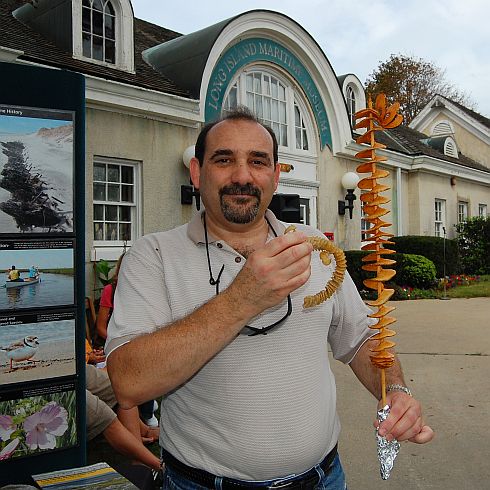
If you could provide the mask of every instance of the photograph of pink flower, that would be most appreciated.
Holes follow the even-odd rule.
[[[31,451],[38,449],[54,449],[56,446],[56,437],[62,436],[68,430],[68,414],[66,410],[55,402],[50,402],[39,411],[28,417],[24,420],[23,427],[26,434],[25,441]]]
[[[5,401],[0,402],[0,462],[10,459],[73,446],[77,444],[76,421],[76,394],[74,390]]]

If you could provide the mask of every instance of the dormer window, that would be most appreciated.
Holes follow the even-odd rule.
[[[130,0],[79,0],[71,2],[72,8],[73,30],[73,57],[81,60],[134,73],[134,49],[133,26],[133,12]]]
[[[439,136],[443,136],[450,135],[454,134],[454,131],[450,122],[446,120],[442,121],[437,122],[432,131],[432,137]]]
[[[82,11],[82,25],[83,55],[88,58],[109,63],[115,63],[116,59],[115,45],[116,43],[115,30],[116,18],[114,8],[109,0],[83,0]]]
[[[455,158],[458,158],[458,152],[456,143],[453,138],[449,137],[447,137],[444,144],[444,153],[447,157],[448,156]]]
[[[352,127],[354,126],[356,122],[355,118],[356,108],[356,98],[354,90],[352,86],[348,84],[346,91],[346,100],[349,118]]]

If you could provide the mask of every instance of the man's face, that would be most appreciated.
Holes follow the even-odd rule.
[[[227,120],[219,123],[210,130],[207,136],[203,166],[199,167],[197,159],[191,160],[191,175],[194,185],[199,188],[208,215],[219,221],[225,220],[229,223],[244,224],[253,222],[258,216],[262,218],[277,186],[279,175],[279,165],[275,165],[273,159],[273,142],[269,133],[260,125],[254,122],[245,120]]]

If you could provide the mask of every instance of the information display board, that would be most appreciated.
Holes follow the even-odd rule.
[[[83,75],[65,71],[4,63],[0,63],[0,484],[29,482],[31,474],[83,465],[85,458],[84,257],[85,198],[84,193],[85,84]]]

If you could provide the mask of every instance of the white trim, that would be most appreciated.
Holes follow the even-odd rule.
[[[133,12],[130,0],[110,0],[115,12],[116,18],[116,59],[115,64],[109,63],[88,58],[83,55],[82,31],[82,4],[81,0],[72,0],[72,24],[73,46],[73,58],[83,60],[92,63],[119,69],[127,72],[134,73],[134,49]]]
[[[202,121],[199,112],[199,101],[175,95],[163,93],[156,90],[140,87],[117,81],[107,80],[79,72],[85,77],[86,85],[85,95],[87,108],[91,108],[157,120],[187,127],[197,128]],[[54,67],[37,62],[23,60],[19,60],[20,64],[45,68],[59,71],[64,68]]]
[[[320,186],[320,181],[306,180],[291,178],[289,178],[281,176],[280,179],[279,183],[281,184],[299,187],[307,189],[312,188],[319,188]]]
[[[434,198],[434,236],[444,237],[444,233],[443,229],[446,228],[446,199],[442,199],[438,197]],[[436,216],[437,212],[436,207],[437,203],[440,203],[440,211],[441,217],[440,221],[436,220]],[[436,224],[440,223],[441,227],[441,231],[440,229],[441,234],[436,234]]]
[[[356,112],[366,107],[366,98],[364,88],[362,83],[356,75],[352,74],[347,74],[343,80],[342,89],[343,96],[347,107],[347,113],[349,110],[347,99],[347,92],[348,88],[352,89],[355,99],[355,112]],[[363,134],[367,129],[363,128],[361,129],[355,131],[357,132]],[[351,125],[354,127],[354,124]]]
[[[285,46],[300,59],[309,72],[320,93],[329,117],[329,121],[332,137],[332,150],[334,154],[342,150],[346,144],[352,139],[351,130],[343,97],[335,73],[315,41],[302,27],[290,19],[278,13],[267,11],[251,11],[243,14],[229,23],[223,30],[211,49],[202,78],[200,100],[205,101],[208,86],[213,69],[223,52],[235,42],[238,38],[243,39],[250,37],[265,36]],[[205,107],[201,103],[201,115],[203,120]]]
[[[402,209],[403,207],[403,201],[402,196],[403,192],[401,172],[401,168],[397,166],[395,170],[396,190],[396,199],[397,211],[396,215],[397,225],[397,235],[401,237],[404,233],[404,226]]]
[[[103,80],[86,74],[86,101],[87,107],[101,109],[149,118],[195,128],[202,121],[199,114],[199,102],[194,100],[178,96],[166,94],[158,91],[129,85],[120,82]]]
[[[439,96],[435,96],[420,112],[410,123],[408,127],[421,131],[424,127],[429,126],[436,118],[442,114],[446,117],[448,113],[453,120],[476,138],[490,146],[490,129],[478,121],[446,99]]]
[[[9,48],[0,46],[0,62],[12,63],[16,62],[18,58],[24,54],[24,51]]]
[[[490,184],[490,173],[482,170],[475,169],[451,162],[424,155],[411,156],[402,154],[388,150],[377,150],[378,156],[385,156],[389,159],[382,164],[391,168],[395,168],[399,167],[403,170],[413,171],[416,170],[425,170],[439,175],[456,176],[471,181],[486,184]],[[354,153],[366,148],[358,144],[352,143],[346,147],[346,151],[339,156],[360,163],[359,159],[354,158]]]
[[[462,166],[451,162],[442,161],[432,157],[424,156],[419,156],[414,158],[413,164],[411,170],[419,170],[426,171],[430,173],[448,176],[457,176],[457,177],[465,180],[490,186],[490,172],[487,172]]]

